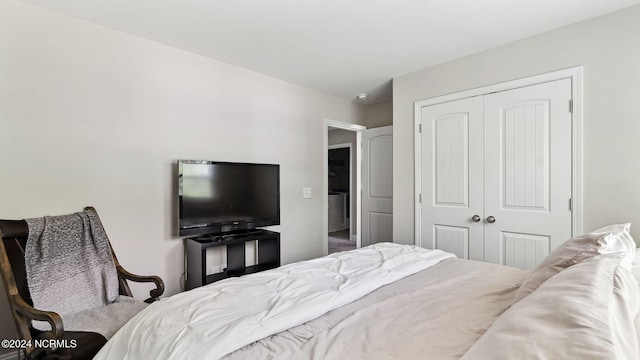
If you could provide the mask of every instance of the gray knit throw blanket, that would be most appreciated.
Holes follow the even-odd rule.
[[[66,316],[88,309],[106,305],[114,302],[118,297],[119,290],[117,274],[106,234],[96,213],[92,209],[77,213],[60,216],[47,216],[43,218],[27,219],[29,234],[25,251],[25,261],[28,284],[34,307],[41,310],[54,311],[62,317],[63,323]],[[33,327],[42,330],[49,330],[51,326],[47,322],[33,321]]]

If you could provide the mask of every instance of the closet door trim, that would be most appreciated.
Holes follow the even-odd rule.
[[[498,92],[520,88],[557,80],[570,78],[572,86],[572,191],[571,204],[566,204],[572,208],[572,237],[583,233],[583,123],[582,119],[583,109],[583,67],[580,66],[515,80],[422,100],[414,102],[414,160],[415,186],[414,199],[415,229],[414,236],[416,245],[421,246],[422,230],[421,224],[422,170],[422,154],[421,120],[420,116],[422,107]]]

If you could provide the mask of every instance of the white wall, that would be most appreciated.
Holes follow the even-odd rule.
[[[393,125],[393,101],[385,101],[377,103],[368,105],[365,106],[365,125],[369,128],[373,128],[391,125]]]
[[[12,0],[0,1],[0,160],[2,175],[0,218],[18,218],[62,214],[79,211],[86,205],[96,206],[121,263],[133,273],[160,275],[165,280],[168,295],[180,291],[179,280],[183,270],[183,241],[175,236],[174,190],[176,159],[198,159],[274,163],[281,164],[281,225],[273,228],[281,233],[282,258],[283,264],[323,255],[322,230],[323,144],[324,118],[363,124],[365,108],[353,102],[321,93],[260,74]],[[312,187],[317,195],[310,199],[302,199],[302,187]]]
[[[638,154],[640,154],[640,107],[637,102],[640,94],[640,6],[576,24],[403,76],[394,79],[394,179],[394,242],[414,244],[414,176],[413,105],[414,101],[580,65],[584,67],[584,232],[612,223],[633,222],[632,235],[640,240],[640,167]]]

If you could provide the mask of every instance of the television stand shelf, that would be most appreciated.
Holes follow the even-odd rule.
[[[240,276],[279,267],[280,263],[280,233],[266,230],[257,230],[247,233],[241,233],[218,236],[195,237],[186,239],[187,263],[187,290],[201,286],[230,277]],[[227,246],[227,268],[221,272],[207,275],[206,252],[207,247]],[[245,243],[249,241],[257,241],[257,265],[245,266]]]

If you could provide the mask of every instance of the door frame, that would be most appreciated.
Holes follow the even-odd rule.
[[[572,237],[583,233],[583,66],[579,66],[565,69],[477,88],[414,102],[414,146],[415,196],[414,201],[415,245],[422,246],[421,241],[422,226],[421,222],[422,172],[422,146],[420,109],[424,107],[457,100],[525,87],[567,78],[571,79],[572,93],[572,170],[571,188],[572,188],[571,202],[572,212]]]
[[[328,150],[341,149],[349,149],[349,185],[348,189],[349,195],[349,204],[348,204],[350,216],[349,219],[349,237],[350,241],[356,240],[354,233],[356,229],[352,226],[352,222],[353,210],[352,212],[354,198],[353,193],[353,182],[354,180],[352,175],[353,171],[353,143],[339,143],[341,144],[328,145]],[[327,197],[328,195],[328,185],[327,187]],[[328,170],[327,173],[328,176]]]
[[[328,141],[328,136],[329,128],[334,128],[356,132],[356,140],[355,149],[362,149],[362,131],[366,129],[365,126],[328,119],[324,119],[323,132],[323,223],[323,231],[322,238],[323,254],[328,255],[328,152],[329,148]],[[358,198],[356,204],[356,248],[361,247],[361,229],[362,225],[361,214],[362,162],[362,158],[361,151],[357,151],[356,160],[356,187],[355,192]]]

